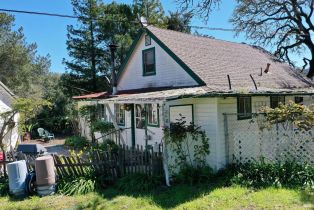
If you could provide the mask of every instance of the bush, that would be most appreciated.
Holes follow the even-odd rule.
[[[161,186],[163,182],[163,180],[162,176],[149,176],[145,174],[140,173],[136,173],[136,174],[127,175],[122,178],[118,180],[117,185],[116,185],[119,190],[126,192],[146,192],[154,189],[157,187]]]
[[[273,186],[276,187],[295,187],[314,188],[314,166],[308,165],[303,165],[292,162],[279,163],[277,164],[267,163],[264,161],[241,165],[237,167],[230,167],[228,172],[229,176],[232,175],[230,179],[231,184],[238,184],[251,187],[256,187],[256,188]]]
[[[0,178],[0,196],[5,196],[9,194],[9,183],[7,178]]]
[[[175,181],[179,183],[186,184],[192,184],[190,185],[197,184],[206,183],[210,181],[211,181],[214,176],[214,172],[213,171],[209,166],[199,167],[185,166],[187,167],[183,167],[180,171],[175,177]]]
[[[114,126],[112,122],[96,121],[94,123],[93,121],[91,126],[92,132],[94,132],[107,133],[113,130],[114,130]]]
[[[83,177],[78,177],[80,178],[75,178],[71,180],[69,179],[64,179],[59,183],[58,188],[59,193],[66,195],[83,195],[91,192],[95,192],[96,188],[96,182],[93,178]]]
[[[119,147],[114,141],[110,140],[105,140],[105,141],[97,146],[98,149],[102,151],[111,152],[118,152]]]
[[[66,145],[70,147],[72,147],[76,149],[83,149],[83,148],[88,146],[89,144],[88,140],[84,137],[77,136],[74,136],[66,138],[65,142],[65,146]]]

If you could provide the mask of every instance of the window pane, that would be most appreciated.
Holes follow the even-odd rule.
[[[115,108],[116,120],[119,125],[125,125],[125,113],[123,108],[121,107],[123,106],[119,104],[115,104]]]
[[[137,128],[141,129],[145,127],[145,116],[143,112],[144,110],[144,106],[139,104],[136,104],[135,107],[136,111],[135,109],[136,113],[135,112],[136,116],[136,128]]]
[[[238,100],[238,119],[247,119],[251,118],[252,111],[251,98],[252,97],[239,97]]]
[[[144,75],[146,73],[154,73],[155,71],[155,56],[154,49],[150,49],[146,51],[144,51],[143,56],[144,71]]]
[[[158,108],[157,104],[149,104],[147,105],[148,109],[148,124],[151,125],[158,125]]]

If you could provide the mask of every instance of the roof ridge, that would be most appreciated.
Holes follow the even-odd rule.
[[[238,42],[237,42],[226,40],[221,39],[217,38],[208,37],[195,34],[191,34],[178,31],[167,29],[161,28],[151,25],[147,26],[148,30],[150,28],[155,28],[155,29],[168,31],[172,33],[176,33],[188,36],[191,36],[202,39],[208,39],[216,41],[225,42],[239,45],[244,46],[246,46],[253,47],[254,45],[241,42],[242,43]]]
[[[4,84],[4,83],[0,81],[0,86],[4,88],[7,92],[8,93],[14,98],[17,96]]]

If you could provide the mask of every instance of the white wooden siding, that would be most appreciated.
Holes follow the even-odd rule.
[[[144,36],[142,36],[129,61],[124,72],[118,82],[118,91],[125,90],[146,88],[157,87],[172,87],[193,86],[197,85],[196,81],[174,60],[152,39],[150,46],[145,46]],[[142,59],[142,50],[148,49],[154,47],[155,49],[156,75],[148,76],[143,76]]]
[[[178,106],[174,106],[170,107],[170,122],[173,123],[177,122],[178,119],[181,119],[181,116],[184,117],[184,122],[185,120],[187,125],[189,125],[192,121],[193,123],[193,105],[180,105]]]

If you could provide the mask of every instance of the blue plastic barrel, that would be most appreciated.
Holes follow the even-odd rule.
[[[7,168],[9,180],[9,185],[10,193],[16,196],[21,196],[25,195],[25,182],[27,174],[27,168],[25,160],[19,160],[21,161],[17,161],[7,164]]]

